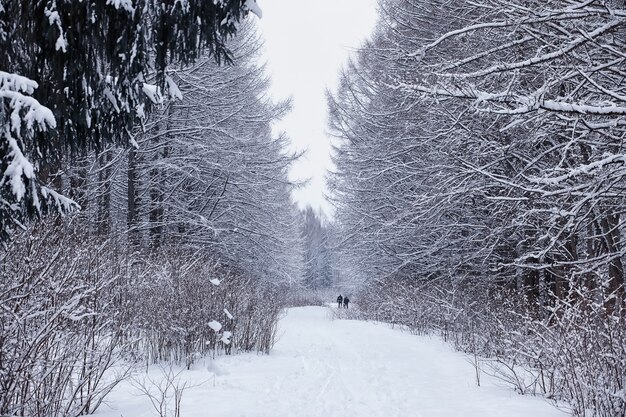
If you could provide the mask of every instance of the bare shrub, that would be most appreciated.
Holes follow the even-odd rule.
[[[0,254],[1,281],[0,286],[0,415],[65,416],[77,416],[95,411],[106,395],[124,376],[124,371],[117,375],[111,371],[118,362],[121,337],[124,329],[119,320],[116,303],[120,288],[123,266],[107,240],[98,241],[81,238],[72,227],[48,225],[40,228],[32,228],[18,237],[9,250]]]
[[[293,285],[286,288],[286,306],[291,307],[318,306],[323,306],[330,302],[332,302],[337,295],[334,290],[314,289],[310,289],[303,286]]]
[[[163,362],[180,363],[189,368],[197,358],[206,355],[229,354],[238,350],[268,352],[275,342],[277,322],[285,304],[284,291],[220,264],[209,257],[170,248],[147,254],[132,252],[118,241],[79,234],[80,224],[79,218],[74,224],[49,224],[39,228],[32,228],[17,236],[10,248],[0,255],[0,415],[75,416],[94,412],[109,392],[127,375],[134,362],[142,361],[147,364]]]
[[[147,373],[140,376],[135,376],[132,381],[132,385],[137,389],[140,394],[146,396],[159,417],[181,417],[181,410],[182,398],[185,390],[194,386],[180,380],[181,369],[177,373],[171,363],[167,366],[163,365],[159,366],[160,375],[152,377]]]
[[[184,363],[188,368],[199,357],[206,355],[230,354],[233,348],[245,351],[269,352],[274,343],[278,317],[284,306],[284,299],[279,289],[263,283],[231,268],[223,266],[209,257],[196,254],[187,255],[183,252],[174,251],[160,253],[158,259],[149,258],[141,261],[142,274],[129,289],[133,302],[130,308],[133,316],[132,337],[136,340],[135,349],[138,354],[143,356],[147,364],[169,361]]]
[[[597,289],[593,291],[573,286],[569,295],[564,299],[551,298],[551,303],[542,307],[520,295],[517,291],[498,286],[486,287],[465,280],[446,286],[433,282],[404,282],[383,291],[374,284],[359,295],[361,311],[364,318],[405,326],[415,333],[436,333],[470,356],[470,361],[476,369],[476,379],[479,384],[481,373],[489,374],[514,388],[520,394],[541,395],[558,402],[569,403],[574,416],[591,416],[610,417],[626,415],[624,383],[626,379],[626,330],[623,317],[607,310],[606,306],[597,295]]]

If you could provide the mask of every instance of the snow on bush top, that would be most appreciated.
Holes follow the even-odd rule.
[[[222,327],[222,325],[218,322],[214,320],[213,320],[208,323],[208,326],[216,332],[220,331]]]

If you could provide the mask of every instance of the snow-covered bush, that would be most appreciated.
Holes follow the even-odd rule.
[[[124,326],[120,319],[118,300],[122,283],[122,265],[111,244],[105,240],[88,240],[70,226],[47,224],[37,228],[31,227],[16,236],[10,250],[0,253],[0,365],[0,415],[26,415],[44,417],[76,416],[94,412],[107,394],[123,376],[123,368],[113,369],[118,362],[119,349]]]
[[[37,228],[31,227],[16,236],[10,249],[0,253],[0,354],[0,415],[75,416],[93,412],[134,363],[169,362],[189,366],[200,356],[249,351],[268,352],[274,344],[278,319],[285,303],[285,291],[222,265],[211,258],[182,250],[162,249],[156,253],[142,254],[122,245],[114,238],[84,237],[85,217],[79,216],[67,222],[55,221]]]
[[[195,254],[190,255],[180,251],[161,251],[157,257],[133,261],[133,269],[138,271],[129,290],[129,307],[133,322],[130,338],[136,340],[132,350],[141,356],[148,364],[163,361],[173,361],[190,366],[197,358],[202,356],[253,350],[267,353],[273,345],[278,318],[285,302],[278,289],[261,283],[241,273],[220,265],[215,260]]]
[[[319,289],[315,290],[308,288],[302,284],[294,284],[286,288],[285,296],[286,302],[289,307],[314,306],[323,306],[333,301],[338,294],[336,290],[332,289]]]
[[[497,287],[485,288],[467,281],[443,287],[440,283],[424,281],[420,286],[415,281],[397,282],[389,289],[380,285],[370,285],[359,295],[360,309],[365,319],[383,321],[404,326],[410,330],[422,334],[439,334],[458,349],[472,355],[478,373],[487,373],[495,376],[522,394],[540,395],[570,405],[575,416],[615,416],[624,414],[626,404],[622,389],[626,374],[626,332],[623,319],[607,312],[606,308],[593,293],[583,289],[573,290],[567,299],[558,301],[543,311],[524,300],[517,291]]]

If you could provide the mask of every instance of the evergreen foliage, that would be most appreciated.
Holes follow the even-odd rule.
[[[238,24],[247,14],[254,1],[231,0],[218,2],[198,0],[175,1],[127,0],[66,1],[4,0],[0,3],[0,60],[3,70],[14,78],[20,76],[35,81],[28,93],[53,113],[55,122],[46,129],[32,129],[29,134],[16,138],[14,129],[6,128],[8,115],[21,112],[12,98],[3,92],[0,119],[5,133],[1,139],[0,178],[0,237],[6,240],[9,224],[41,214],[40,202],[48,197],[48,193],[39,191],[39,180],[45,185],[53,181],[62,162],[85,155],[89,151],[101,152],[111,144],[125,146],[132,141],[129,133],[164,92],[175,93],[167,73],[169,65],[184,66],[194,62],[206,49],[219,62],[231,60],[225,41],[237,31]],[[15,193],[5,179],[16,146],[32,167],[34,174],[12,175],[11,181],[24,183],[25,193]],[[72,204],[59,205],[52,203],[50,207],[68,209]],[[17,145],[11,145],[11,138],[18,139]],[[148,79],[154,80],[155,85],[146,83]],[[7,85],[3,83],[2,90],[7,91]]]

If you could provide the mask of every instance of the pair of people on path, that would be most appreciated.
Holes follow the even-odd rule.
[[[347,309],[350,301],[348,297],[342,297],[341,293],[337,298],[338,306],[338,308],[341,308],[343,302],[343,307]]]

